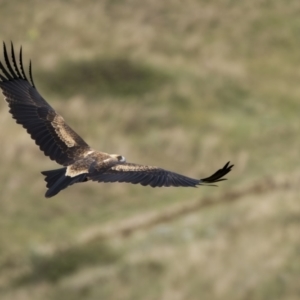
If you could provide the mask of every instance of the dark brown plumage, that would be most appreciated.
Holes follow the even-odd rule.
[[[44,154],[64,166],[64,168],[48,171],[43,171],[48,190],[45,196],[50,197],[55,195],[63,189],[72,184],[89,180],[101,182],[124,182],[154,187],[171,186],[195,187],[199,185],[206,185],[224,180],[223,176],[230,172],[233,166],[228,163],[222,168],[209,177],[202,179],[194,179],[156,167],[127,163],[124,157],[120,155],[101,152],[94,150],[74,131],[67,125],[62,117],[44,100],[35,87],[32,75],[31,61],[29,65],[29,80],[23,68],[22,49],[21,47],[17,63],[13,45],[11,42],[11,62],[4,42],[3,46],[5,65],[0,60],[0,87],[10,108],[10,112],[17,123],[22,125],[35,141]]]

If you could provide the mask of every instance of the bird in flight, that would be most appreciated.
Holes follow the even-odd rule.
[[[233,166],[229,162],[223,167],[210,176],[202,179],[193,179],[158,167],[128,163],[122,155],[105,153],[93,149],[65,122],[64,118],[53,109],[39,93],[34,84],[32,73],[31,60],[29,64],[29,76],[25,74],[23,63],[21,46],[17,62],[13,45],[11,42],[11,58],[10,60],[5,43],[3,43],[4,62],[0,62],[0,88],[9,107],[9,111],[18,124],[21,124],[27,131],[43,153],[64,167],[59,169],[41,172],[45,177],[46,185],[48,189],[44,197],[50,197],[54,196],[64,189],[73,184],[87,181],[106,182],[124,182],[146,186],[157,187],[196,187],[200,185],[208,185],[225,180],[223,177],[230,172]]]

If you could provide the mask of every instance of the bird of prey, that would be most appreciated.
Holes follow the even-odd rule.
[[[193,179],[158,167],[128,163],[122,155],[104,153],[93,149],[65,122],[64,118],[53,109],[40,94],[35,86],[32,75],[31,60],[29,64],[29,76],[25,74],[23,63],[21,46],[17,62],[13,45],[11,42],[11,56],[10,60],[5,43],[3,43],[4,62],[0,62],[0,87],[9,106],[9,111],[18,124],[21,124],[27,131],[43,153],[64,167],[59,169],[41,172],[45,177],[46,185],[48,189],[44,197],[50,197],[54,196],[62,190],[73,184],[86,181],[107,182],[124,182],[146,186],[157,187],[195,187],[199,185],[209,185],[224,180],[223,176],[230,172],[233,166],[229,162],[223,167],[210,176],[202,179]]]

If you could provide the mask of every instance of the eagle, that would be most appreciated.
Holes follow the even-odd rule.
[[[89,181],[104,182],[123,182],[154,187],[196,187],[202,185],[212,185],[217,182],[225,180],[224,176],[231,171],[233,166],[228,161],[224,166],[209,177],[198,179],[192,178],[154,166],[143,165],[132,163],[127,163],[124,156],[117,154],[110,154],[94,150],[65,122],[64,118],[53,109],[40,94],[36,88],[33,80],[31,60],[29,64],[29,71],[26,76],[23,64],[22,47],[20,47],[18,62],[15,53],[13,43],[11,41],[11,59],[9,57],[6,45],[3,42],[3,51],[4,61],[0,61],[0,88],[9,107],[9,111],[16,122],[24,127],[44,154],[64,167],[41,172],[45,177],[47,190],[44,197],[52,197],[72,184]]]

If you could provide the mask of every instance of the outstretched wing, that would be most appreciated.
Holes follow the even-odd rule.
[[[218,170],[214,174],[209,177],[202,179],[195,179],[191,178],[172,172],[156,167],[146,166],[129,163],[116,165],[107,170],[103,172],[100,170],[95,169],[91,170],[88,176],[90,180],[101,182],[124,182],[136,184],[140,184],[144,186],[149,185],[152,187],[160,187],[164,186],[168,187],[172,186],[177,187],[195,187],[199,185],[206,185],[212,183],[218,182],[227,179],[221,178],[231,171],[232,165],[228,162],[223,168]]]
[[[81,153],[89,150],[90,148],[82,138],[78,135],[67,125],[62,117],[44,100],[35,87],[32,76],[31,65],[31,61],[29,67],[29,81],[27,78],[24,70],[22,56],[22,48],[20,49],[19,60],[19,64],[17,63],[13,46],[11,42],[11,57],[12,65],[9,60],[6,47],[4,42],[3,47],[5,63],[0,62],[0,83],[0,87],[10,108],[10,112],[17,123],[22,125],[32,137],[43,152],[53,160],[63,165],[68,165],[74,162]]]

